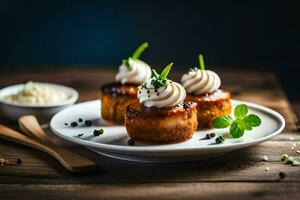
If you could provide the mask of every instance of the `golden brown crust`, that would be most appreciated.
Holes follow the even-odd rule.
[[[197,112],[195,103],[185,104],[182,106],[175,106],[177,107],[158,109],[160,108],[147,108],[143,107],[140,103],[136,101],[128,106],[126,110],[125,121],[125,125],[128,133],[130,137],[134,140],[150,143],[175,143],[182,142],[191,138],[193,135],[197,128]]]
[[[138,85],[134,84],[124,84],[124,85],[120,83],[111,83],[113,84],[104,85],[101,89],[101,93],[100,97],[101,103],[101,113],[102,117],[106,120],[111,121],[117,124],[124,124],[124,119],[126,108],[132,102],[137,99],[137,89]]]
[[[128,83],[122,84],[118,82],[114,82],[105,85],[101,87],[101,93],[109,95],[114,97],[117,96],[125,96],[123,95],[130,97],[137,97],[138,84],[134,84]]]
[[[225,91],[219,90],[217,90],[217,91],[211,94],[197,95],[187,94],[185,101],[188,102],[196,102],[197,104],[197,113],[198,125],[198,129],[203,129],[212,128],[212,122],[215,117],[223,115],[230,114],[232,109],[231,101],[231,97],[230,93]]]

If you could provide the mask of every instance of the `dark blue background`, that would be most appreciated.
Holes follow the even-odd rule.
[[[215,65],[227,67],[245,67],[266,68],[276,71],[287,89],[292,84],[296,85],[298,76],[299,43],[300,5],[299,1],[193,1],[189,0],[181,1],[82,1],[58,1],[52,0],[29,1],[1,0],[0,5],[0,67],[6,70],[26,68],[52,68],[56,66],[78,64],[94,64],[98,66],[113,65],[119,64],[121,59],[128,56],[138,44],[147,40],[151,45],[142,58],[151,64],[166,64],[173,60],[177,67],[188,67],[197,64],[197,55],[200,51],[204,53],[206,61],[211,66]],[[299,98],[291,90],[291,98]],[[300,86],[295,86],[298,90]]]

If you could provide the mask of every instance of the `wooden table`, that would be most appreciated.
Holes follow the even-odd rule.
[[[145,164],[116,160],[98,155],[81,147],[72,145],[54,136],[55,141],[69,147],[75,151],[90,158],[97,163],[96,171],[85,174],[72,174],[62,168],[58,162],[51,157],[41,152],[26,147],[2,140],[0,140],[0,156],[10,159],[20,157],[24,162],[17,166],[6,166],[0,167],[0,199],[64,199],[68,198],[77,199],[197,199],[210,199],[300,199],[300,167],[294,167],[283,164],[280,160],[281,154],[286,153],[296,156],[296,149],[300,149],[300,137],[296,129],[296,118],[274,74],[270,72],[266,72],[229,70],[225,71],[219,70],[223,81],[223,88],[230,90],[233,94],[233,98],[255,102],[269,107],[278,111],[283,114],[287,122],[284,133],[270,141],[265,142],[254,147],[232,152],[223,156],[203,161],[175,164]],[[83,69],[79,70],[72,69],[68,70],[14,73],[5,72],[0,74],[0,87],[6,86],[30,80],[60,83],[71,86],[78,90],[80,94],[80,101],[97,99],[99,95],[99,86],[113,79],[114,73],[110,70]],[[15,123],[11,122],[1,115],[0,122],[15,127]],[[279,172],[283,172],[287,175],[284,179],[279,179]],[[264,154],[270,158],[268,162],[261,161]],[[294,142],[298,145],[294,151],[290,148]],[[265,171],[266,167],[269,167],[269,171]],[[295,141],[290,141],[292,136]]]

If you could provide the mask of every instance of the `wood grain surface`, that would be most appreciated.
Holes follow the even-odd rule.
[[[260,72],[248,70],[223,70],[218,70],[221,76],[223,88],[232,92],[233,98],[255,102],[269,107],[279,112],[285,117],[287,124],[284,133],[273,139],[253,147],[232,152],[223,156],[201,161],[172,164],[146,164],[116,160],[99,155],[79,146],[64,141],[52,134],[52,138],[55,143],[62,145],[81,155],[88,157],[96,163],[97,167],[95,171],[78,175],[71,174],[66,170],[53,158],[39,151],[9,142],[0,139],[0,156],[7,159],[22,158],[23,164],[14,166],[0,166],[0,199],[138,199],[282,199],[299,199],[300,177],[300,167],[283,164],[280,160],[281,154],[286,153],[293,156],[300,157],[295,151],[300,149],[300,136],[297,130],[297,119],[290,105],[275,76],[272,72]],[[101,85],[113,80],[115,71],[109,70],[86,69],[82,70],[76,69],[66,69],[68,70],[52,71],[26,72],[18,73],[5,72],[0,74],[0,87],[25,82],[29,80],[58,83],[70,86],[78,90],[80,97],[79,102],[99,98],[99,89]],[[5,116],[0,115],[0,122],[17,129],[16,123],[8,120]],[[180,79],[181,72],[172,73],[171,77],[176,80]],[[286,177],[280,179],[279,172],[284,172]],[[261,160],[264,155],[268,155],[269,161]]]

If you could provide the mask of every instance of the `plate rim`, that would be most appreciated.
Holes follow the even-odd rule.
[[[285,127],[286,122],[284,118],[281,114],[276,111],[265,106],[250,102],[246,101],[232,99],[235,104],[239,104],[243,103],[253,108],[264,112],[272,116],[275,120],[279,122],[279,128],[271,134],[268,135],[255,140],[243,143],[235,143],[228,145],[223,144],[217,145],[193,147],[176,147],[168,149],[160,149],[159,146],[126,146],[116,145],[110,144],[98,143],[91,141],[84,140],[77,138],[70,137],[60,133],[54,129],[53,124],[56,117],[62,113],[76,106],[81,106],[85,104],[99,103],[101,107],[101,103],[100,100],[93,100],[80,103],[71,106],[55,114],[51,119],[50,124],[50,128],[54,134],[70,142],[89,147],[94,148],[101,149],[105,151],[115,151],[148,152],[181,152],[199,150],[205,150],[226,149],[228,150],[233,149],[242,148],[250,146],[263,142],[272,138],[276,136],[282,132]]]

